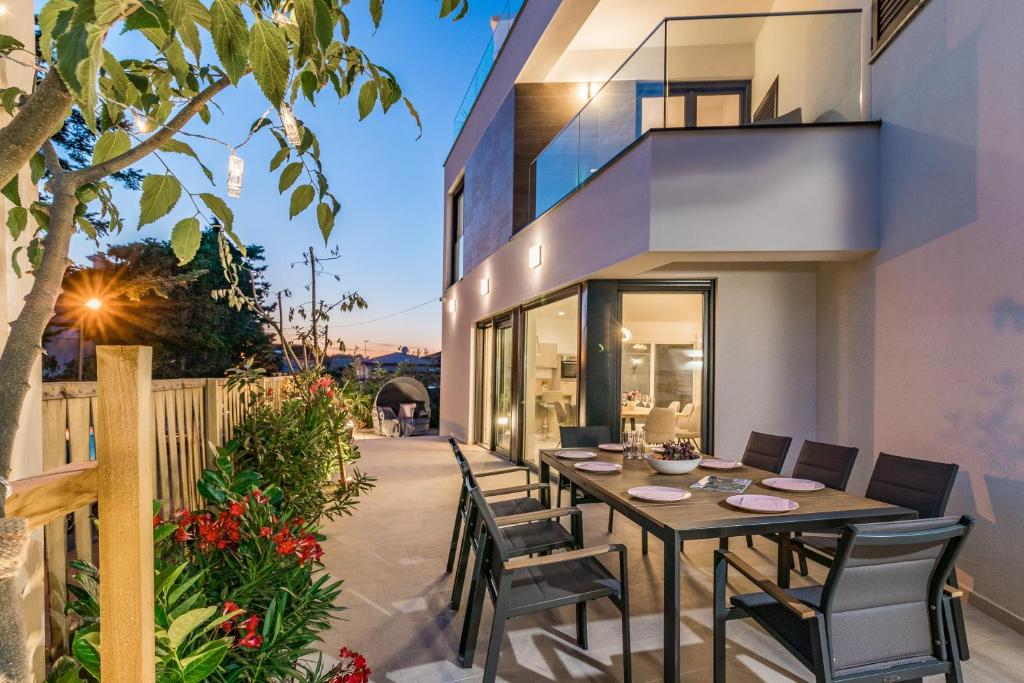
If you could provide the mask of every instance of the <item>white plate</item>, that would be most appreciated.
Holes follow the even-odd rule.
[[[643,500],[657,502],[675,502],[687,499],[691,496],[690,492],[679,488],[659,486],[642,486],[628,489],[627,492],[630,496]]]
[[[797,478],[778,477],[765,479],[761,482],[764,486],[775,489],[793,492],[809,492],[821,490],[825,488],[824,484],[813,480]]]
[[[574,450],[560,450],[555,453],[556,457],[564,459],[569,459],[584,460],[596,457],[596,454],[588,451]]]
[[[738,461],[728,460],[717,458],[704,458],[701,462],[700,467],[723,470],[737,469],[743,467],[742,463]]]
[[[605,443],[597,445],[600,450],[616,452],[623,452],[623,446],[618,443]]]
[[[616,463],[612,463],[603,461],[595,461],[591,462],[582,462],[574,464],[574,468],[583,471],[598,473],[614,473],[622,470],[622,466]]]
[[[795,501],[781,497],[752,494],[740,494],[726,498],[726,503],[742,510],[761,513],[779,514],[794,511],[800,506]]]

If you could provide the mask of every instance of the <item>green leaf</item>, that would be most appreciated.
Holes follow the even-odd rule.
[[[268,100],[276,107],[280,106],[287,86],[289,66],[289,55],[284,33],[279,27],[265,20],[257,20],[253,25],[250,31],[249,57],[255,79]]]
[[[281,173],[279,180],[279,192],[282,193],[292,185],[298,177],[303,169],[303,164],[300,162],[292,162],[285,167]]]
[[[20,206],[22,205],[19,192],[19,176],[15,175],[0,191],[0,193],[16,206]]]
[[[370,0],[369,5],[369,9],[373,23],[375,28],[379,28],[382,19],[383,7],[383,0]]]
[[[217,218],[226,232],[231,232],[233,225],[233,213],[224,200],[217,196],[209,193],[201,193],[199,196],[206,205]]]
[[[245,19],[237,4],[229,0],[214,0],[210,10],[211,33],[213,38],[214,46],[225,72],[233,84],[237,84],[245,72],[248,59],[249,45],[249,35]]]
[[[326,244],[333,229],[335,219],[334,214],[330,206],[324,202],[317,205],[317,217],[319,228]]]
[[[181,665],[183,670],[185,683],[197,683],[204,680],[217,670],[227,653],[231,641],[227,639],[220,639],[206,644],[193,655],[182,660]]]
[[[139,226],[141,227],[157,220],[168,214],[174,207],[181,195],[181,186],[178,180],[171,174],[158,175],[150,174],[143,179],[140,206]]]
[[[75,221],[79,228],[94,241],[98,240],[97,233],[95,227],[83,214],[79,216],[76,216]]]
[[[318,45],[318,39],[316,33],[317,14],[314,0],[292,0],[298,31],[298,42],[295,59],[297,64],[302,64],[314,53]]]
[[[201,232],[199,220],[195,217],[181,219],[173,228],[171,234],[171,243],[172,249],[177,257],[179,265],[184,265],[190,262],[198,251],[201,240]]]
[[[127,11],[129,3],[124,0],[94,0],[94,9],[96,16],[95,20],[99,24],[108,25],[113,23]]]
[[[154,530],[154,543],[158,543],[163,540],[174,534],[178,528],[177,524],[173,523],[164,523],[157,526]]]
[[[28,220],[28,209],[19,206],[15,206],[8,211],[7,224],[9,231],[13,240],[18,240],[20,236],[27,226]]]
[[[377,88],[375,83],[371,80],[367,80],[361,87],[358,97],[358,103],[359,119],[362,120],[372,112],[377,99]]]
[[[0,93],[0,105],[2,105],[7,114],[13,116],[15,106],[19,97],[24,94],[24,91],[20,88],[12,86],[4,89]]]
[[[102,134],[95,144],[92,161],[93,165],[98,164],[120,155],[126,152],[130,149],[130,138],[126,132],[118,129],[106,132]]]
[[[169,648],[175,652],[189,634],[216,613],[218,608],[211,606],[191,610],[174,619],[167,631],[167,636]]]
[[[419,113],[411,101],[407,98],[403,97],[402,99],[406,106],[409,113],[414,119],[418,129],[421,136],[423,128]]]
[[[93,628],[78,631],[74,638],[72,646],[72,653],[75,658],[87,672],[99,680],[100,674],[100,653],[99,632]]]
[[[0,34],[0,54],[6,54],[15,50],[24,49],[24,44],[20,41],[9,35],[4,34]]]
[[[211,183],[214,181],[213,174],[211,170],[203,164],[200,158],[192,147],[186,143],[172,138],[161,145],[160,150],[170,153],[182,154],[190,157],[195,160]]]
[[[307,208],[313,200],[315,193],[313,186],[308,184],[304,184],[299,186],[292,194],[290,202],[290,218],[293,218]]]
[[[186,48],[191,52],[197,61],[201,58],[201,41],[197,25],[197,18],[194,12],[195,3],[190,0],[164,0],[164,8],[174,28],[177,32]]]
[[[326,0],[314,0],[315,16],[315,32],[321,48],[325,50],[330,46],[333,37],[334,20],[327,4]]]
[[[61,656],[53,665],[50,672],[46,678],[46,683],[84,683],[84,679],[79,676],[81,667],[73,658],[66,656]]]
[[[270,170],[272,171],[279,167],[281,163],[282,163],[290,157],[290,147],[283,147],[275,154],[270,163]]]
[[[54,36],[64,31],[76,7],[74,0],[50,0],[39,10],[37,21],[41,31],[40,46],[40,53],[48,58],[52,54]]]
[[[33,185],[37,184],[44,175],[45,173],[45,162],[43,157],[41,154],[37,153],[30,158],[30,162],[31,180]]]
[[[105,28],[88,23],[72,23],[69,28],[57,37],[57,68],[65,84],[74,97],[90,130],[96,131],[95,116],[97,101],[97,76],[103,60],[103,41],[106,32]]]

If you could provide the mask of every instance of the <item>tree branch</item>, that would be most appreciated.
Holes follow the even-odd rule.
[[[139,161],[157,149],[175,135],[216,95],[231,84],[228,78],[224,77],[210,84],[186,105],[167,123],[138,145],[124,153],[99,164],[68,173],[78,185],[94,182],[126,168]]]
[[[8,125],[0,130],[0,186],[4,186],[26,165],[47,139],[59,129],[71,110],[72,98],[55,68],[50,70],[24,102]]]

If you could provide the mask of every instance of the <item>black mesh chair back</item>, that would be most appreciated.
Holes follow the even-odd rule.
[[[589,447],[595,447],[603,443],[608,443],[612,441],[610,426],[605,425],[559,427],[561,446],[568,448]]]
[[[845,490],[852,472],[858,453],[858,448],[809,441],[805,440],[801,448],[793,473],[793,477],[809,479],[823,483],[827,487],[838,490]]]
[[[787,454],[792,442],[792,438],[787,436],[778,436],[752,431],[742,457],[741,461],[746,465],[777,474],[781,472]]]
[[[452,449],[456,459],[459,464],[468,463],[467,459],[466,459],[454,437],[449,436],[448,441]]]
[[[916,661],[947,661],[949,657],[945,621],[949,617],[942,602],[944,586],[974,520],[965,516],[847,526],[840,540],[836,558],[822,591],[821,608],[826,620],[832,668],[838,676]]]
[[[957,464],[935,462],[883,453],[878,458],[865,494],[868,498],[916,510],[921,518],[937,517],[944,514],[959,469]]]

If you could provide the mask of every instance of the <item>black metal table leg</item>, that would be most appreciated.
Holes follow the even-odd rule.
[[[790,534],[787,532],[778,532],[778,541],[777,583],[782,588],[790,588],[790,579],[792,556],[792,552],[790,540]]]
[[[674,683],[679,680],[681,667],[680,656],[680,611],[681,607],[679,589],[681,564],[679,548],[680,542],[678,535],[670,531],[666,531],[664,553],[664,653],[663,680],[667,683]]]

